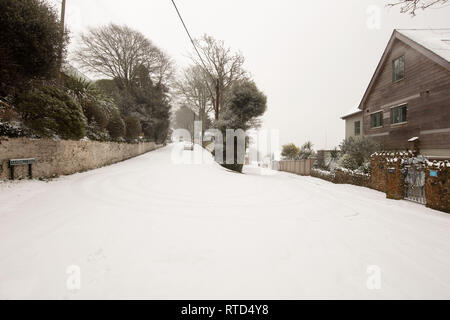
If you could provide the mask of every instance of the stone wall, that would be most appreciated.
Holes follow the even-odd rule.
[[[378,153],[371,156],[371,161],[370,188],[386,193],[387,198],[392,199],[400,200],[404,198],[404,177],[403,164],[406,159],[411,158],[415,155],[410,152],[397,152],[393,153],[387,152],[381,152],[383,153]]]
[[[400,200],[405,198],[405,166],[415,166],[416,170],[425,171],[425,190],[426,206],[433,209],[445,212],[450,213],[450,184],[449,180],[450,170],[450,162],[446,161],[436,162],[429,162],[425,157],[418,156],[411,152],[395,153],[383,152],[372,156],[371,161],[371,170],[370,187],[380,191],[385,192],[388,198]]]
[[[387,167],[385,171],[386,181],[385,185],[386,191],[386,197],[390,199],[399,200],[403,199],[405,191],[404,190],[404,174],[402,170],[402,160],[397,158],[392,159],[388,159]]]
[[[35,158],[36,162],[33,166],[33,178],[48,178],[81,172],[105,166],[131,158],[155,149],[158,147],[152,142],[134,144],[110,142],[54,140],[50,139],[10,138],[4,137],[0,137],[0,180],[5,180],[10,178],[9,160],[16,158]],[[28,171],[27,166],[19,166],[15,168],[15,178],[26,178]]]
[[[348,170],[342,169],[337,169],[333,172],[329,172],[317,169],[313,169],[311,172],[311,176],[315,177],[337,184],[350,184],[363,187],[369,187],[370,183],[370,176],[365,174]]]
[[[427,203],[427,207],[445,212],[450,214],[450,184],[449,180],[450,170],[450,162],[443,162],[438,164],[436,163],[429,165],[428,169],[426,172],[425,188]],[[436,174],[436,177],[429,175],[433,170]]]
[[[386,190],[386,173],[387,161],[385,157],[381,155],[374,155],[371,157],[370,164],[371,171],[370,178],[370,188],[383,192],[387,191]]]
[[[363,187],[368,187],[370,183],[370,176],[367,174],[352,171],[348,170],[336,169],[335,174],[335,183],[342,184],[350,184]]]
[[[450,184],[449,180],[450,172],[450,161],[431,162],[424,157],[409,151],[407,152],[383,152],[372,155],[371,160],[371,169],[370,174],[364,174],[339,168],[332,172],[318,169],[312,169],[310,175],[336,184],[349,184],[371,188],[386,193],[386,197],[392,199],[400,200],[405,198],[405,177],[407,170],[412,166],[421,172],[425,172],[425,201],[422,194],[414,201],[426,203],[426,207],[445,212],[450,213]],[[286,171],[296,167],[291,163],[285,161],[284,165],[281,161],[279,164],[284,167],[279,170]],[[274,166],[273,170],[278,170]],[[422,192],[423,188],[418,190]]]
[[[335,183],[335,174],[331,172],[323,170],[313,168],[311,171],[311,176],[334,183]]]

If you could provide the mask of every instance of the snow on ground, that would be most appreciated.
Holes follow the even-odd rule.
[[[46,182],[33,181],[29,182],[0,183],[0,298],[77,299],[114,298],[185,299],[248,299],[358,298],[380,299],[407,298],[450,299],[450,215],[431,210],[412,202],[388,200],[383,193],[350,185],[336,185],[311,177],[303,177],[256,168],[247,168],[244,175],[229,172],[211,161],[202,165],[174,164],[171,160],[173,145],[133,159],[107,167]],[[81,273],[81,290],[68,290],[67,282],[73,275],[66,274],[68,266],[79,266]],[[374,270],[379,271],[381,290],[370,290],[366,282],[374,277]]]

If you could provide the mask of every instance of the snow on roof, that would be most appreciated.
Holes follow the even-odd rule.
[[[340,118],[343,119],[344,119],[351,116],[359,113],[363,111],[357,107],[359,106],[355,107],[354,107],[351,109]]]
[[[401,29],[397,31],[413,41],[417,43],[450,62],[450,29]]]

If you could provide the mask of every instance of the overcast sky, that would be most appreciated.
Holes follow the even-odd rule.
[[[367,86],[394,28],[450,28],[450,6],[420,12],[413,18],[406,14],[399,14],[399,8],[385,8],[386,0],[316,0],[176,0],[177,4],[193,36],[198,37],[206,33],[224,41],[231,47],[242,52],[246,59],[246,68],[252,75],[258,86],[268,97],[268,110],[264,118],[264,129],[280,129],[281,144],[292,142],[299,144],[311,139],[316,149],[336,147],[344,137],[344,121],[340,120],[341,116],[357,106]],[[192,47],[182,27],[170,0],[67,0],[67,22],[73,37],[71,49],[75,46],[77,36],[88,27],[102,25],[111,22],[127,25],[142,32],[174,59],[180,69],[188,63],[186,56]],[[380,13],[379,25],[376,18],[377,7]],[[50,0],[57,5],[62,0]]]

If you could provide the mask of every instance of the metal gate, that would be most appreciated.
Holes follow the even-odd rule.
[[[405,166],[405,181],[404,179],[405,186],[404,199],[412,201],[422,204],[426,205],[425,188],[425,172],[424,167],[420,164],[410,164]]]

